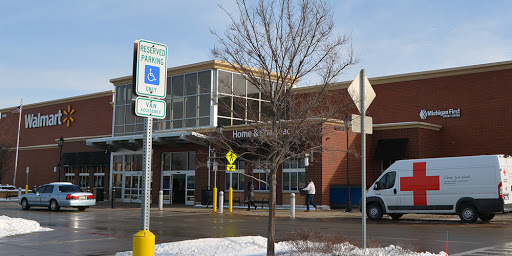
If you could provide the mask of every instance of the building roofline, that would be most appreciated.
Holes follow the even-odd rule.
[[[427,71],[416,72],[370,78],[368,78],[372,86],[382,84],[387,84],[392,83],[426,79],[437,78],[460,75],[502,70],[512,69],[512,61],[504,61],[500,62],[497,62],[451,68],[440,69]],[[316,91],[321,86],[315,85],[311,86],[303,87],[297,87],[293,89],[295,94],[307,93]],[[345,81],[343,82],[335,83],[331,84],[329,89],[343,89],[348,88],[353,81]]]
[[[402,129],[411,128],[416,128],[427,129],[437,131],[439,131],[442,127],[443,126],[439,125],[423,122],[402,122],[398,123],[391,123],[377,124],[373,124],[373,131],[384,130]]]
[[[23,105],[23,109],[28,109],[58,104],[67,102],[72,101],[86,100],[87,99],[102,97],[107,96],[113,96],[114,92],[113,90],[107,90],[109,91],[105,91],[87,94],[76,96],[64,98],[53,100]],[[11,107],[5,108],[4,109],[0,109],[0,112],[6,112],[12,110],[15,106]]]
[[[212,69],[221,69],[231,71],[235,71],[230,64],[219,60],[209,60],[207,61],[190,64],[173,67],[167,68],[167,75],[170,76],[174,75],[194,72],[203,70]],[[114,86],[118,85],[132,82],[132,75],[122,77],[110,79],[109,82],[113,84]]]
[[[209,60],[207,61],[201,62],[185,65],[167,68],[167,76],[172,76],[174,75],[190,73],[204,70],[215,69],[219,69],[234,72],[238,71],[229,63],[218,60]],[[122,77],[110,79],[109,82],[115,86],[132,82],[132,75]],[[250,70],[259,71],[263,71],[258,69],[248,68]],[[271,76],[276,76],[273,72]]]

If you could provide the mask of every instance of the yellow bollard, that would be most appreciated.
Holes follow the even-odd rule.
[[[217,211],[217,189],[215,186],[213,189],[213,212],[216,213]]]
[[[233,188],[229,188],[229,212],[231,213],[233,209]]]
[[[155,237],[153,233],[148,230],[141,230],[133,236],[133,256],[154,256],[155,244]]]
[[[26,184],[25,190],[25,194],[28,194],[28,190],[29,186],[27,185]]]

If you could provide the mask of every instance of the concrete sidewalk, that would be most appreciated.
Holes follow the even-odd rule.
[[[345,212],[345,209],[339,209],[321,210],[317,211],[313,210],[309,212],[305,212],[305,206],[300,205],[295,212],[295,218],[344,218],[357,220],[361,220],[362,216],[358,206],[353,207],[351,212]],[[406,214],[399,220],[422,221],[434,221],[438,220],[460,222],[459,215],[445,215],[423,214]],[[204,213],[219,214],[221,213],[214,213],[211,205],[207,207],[203,205],[192,206],[178,205],[164,205],[163,211],[176,212]],[[259,216],[268,216],[269,212],[268,207],[262,208],[258,207],[256,210],[252,207],[250,211],[247,211],[247,207],[238,206],[234,206],[231,213],[226,205],[223,211],[223,215],[235,214],[236,215]],[[284,206],[279,206],[276,210],[276,217],[281,218],[290,218],[291,214],[289,209],[283,209]],[[496,214],[496,217],[491,221],[494,222],[499,221],[512,222],[512,213],[506,214]],[[115,202],[115,208],[140,208],[140,203],[119,203]],[[111,201],[104,201],[102,202],[98,202],[94,208],[111,208]],[[157,204],[151,204],[151,211],[159,211]],[[384,215],[382,220],[392,220],[388,215]],[[218,208],[216,212],[220,212]],[[366,221],[371,222],[371,220]]]

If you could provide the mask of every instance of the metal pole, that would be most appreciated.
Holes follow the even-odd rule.
[[[229,195],[228,193],[229,199],[228,198],[229,202],[229,206],[228,208],[230,213],[232,212],[233,206],[233,196],[232,179],[232,172],[230,172],[230,182]]]
[[[159,210],[162,211],[163,209],[163,192],[161,189],[159,192]]]
[[[217,190],[217,185],[216,187],[217,181],[217,173],[218,167],[217,163],[215,159],[216,159],[216,155],[215,151],[213,155],[214,157],[214,161],[213,165],[214,173],[214,180],[213,197],[213,213],[217,213],[217,197],[218,199]]]
[[[208,191],[210,191],[211,185],[211,172],[212,162],[211,155],[212,151],[211,144],[209,144],[208,149],[208,165],[207,163],[208,171]]]
[[[28,182],[29,171],[29,167],[27,167],[26,172],[26,186],[27,188],[29,183]]]
[[[17,144],[16,149],[15,166],[13,181],[13,185],[16,186],[16,182],[17,168],[18,160],[19,146],[20,130],[21,124],[22,106],[22,98],[20,101],[19,124],[18,122]]]
[[[152,137],[153,118],[148,116],[145,120],[145,136],[143,140],[143,146],[144,150],[143,155],[143,169],[144,173],[143,178],[144,197],[141,203],[141,230],[149,230],[150,216],[150,185],[151,163]]]
[[[295,218],[295,193],[291,193],[291,197],[290,208],[291,212],[290,215],[291,213],[290,217],[292,218]]]
[[[62,151],[63,145],[59,145],[60,149],[59,154],[59,161],[58,165],[59,165],[58,176],[58,180],[60,183],[61,179],[61,162],[60,162],[62,158]]]
[[[362,194],[361,206],[362,212],[362,248],[366,250],[366,145],[365,122],[365,103],[364,105],[365,99],[365,87],[364,82],[365,74],[365,70],[361,68],[360,75],[360,99],[361,109],[360,107],[361,115],[361,137],[362,157],[361,155],[362,163],[362,182],[361,186]]]
[[[347,146],[346,148],[347,152],[346,157],[347,155],[347,186],[348,184],[347,193],[347,203],[346,212],[351,212],[352,209],[351,204],[351,197],[350,178],[349,159],[349,130],[350,126],[346,125],[346,134]],[[345,122],[349,121],[348,120],[348,115],[345,119]]]
[[[111,208],[115,208],[115,194],[116,190],[115,187],[112,187],[111,202]]]
[[[225,192],[221,191],[219,193],[219,200],[218,205],[219,203],[219,209],[218,213],[222,214],[223,213],[224,199],[224,193]]]

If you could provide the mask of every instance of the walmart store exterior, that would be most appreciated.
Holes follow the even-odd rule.
[[[512,96],[512,61],[373,78],[369,79],[377,96],[366,113],[373,118],[373,134],[367,136],[367,185],[372,183],[395,160],[436,157],[512,153],[512,122],[509,109]],[[25,167],[30,167],[28,186],[39,185],[59,179],[58,174],[61,169],[61,178],[104,195],[106,201],[113,197],[124,202],[140,203],[142,192],[142,136],[144,128],[143,119],[131,114],[131,76],[110,79],[115,89],[110,91],[24,106],[22,116],[19,157],[15,186],[24,187],[26,182]],[[215,175],[207,163],[213,153],[205,137],[216,130],[217,125],[224,125],[224,136],[240,139],[252,132],[241,116],[233,116],[231,112],[220,109],[214,102],[230,104],[234,98],[243,98],[254,108],[264,113],[266,101],[255,88],[226,64],[218,61],[208,61],[168,69],[167,118],[154,121],[152,175],[152,201],[158,202],[158,191],[163,190],[165,204],[200,204],[204,202],[203,191],[213,188],[215,182],[220,191],[233,186],[235,197],[244,198],[244,190],[250,180],[256,185],[256,200],[268,199],[268,188],[265,183],[251,180],[242,174],[219,171],[215,181]],[[305,186],[305,181],[312,177],[317,187],[316,202],[323,206],[342,207],[346,204],[347,178],[347,157],[350,161],[350,182],[352,190],[352,202],[359,202],[361,187],[360,158],[353,154],[346,155],[347,133],[337,128],[341,122],[326,123],[323,128],[332,131],[324,135],[322,142],[325,148],[336,149],[338,153],[326,152],[314,155],[307,167],[302,159],[290,160],[283,165],[278,175],[277,204],[289,205],[290,194]],[[2,109],[0,144],[8,145],[11,152],[15,149],[18,115],[9,112],[12,108]],[[266,173],[237,160],[238,171],[266,180]],[[350,151],[360,152],[360,135],[349,130],[348,136]],[[1,184],[10,183],[14,177],[14,155],[13,160],[1,179]],[[314,91],[315,87],[293,88],[295,95],[306,95]],[[346,91],[350,81],[333,85],[337,90]],[[218,86],[221,81],[230,81],[233,91]],[[61,136],[65,140],[61,155],[58,140]],[[221,168],[225,163],[219,157],[226,153],[216,152]],[[305,198],[297,196],[298,204],[303,203]]]

